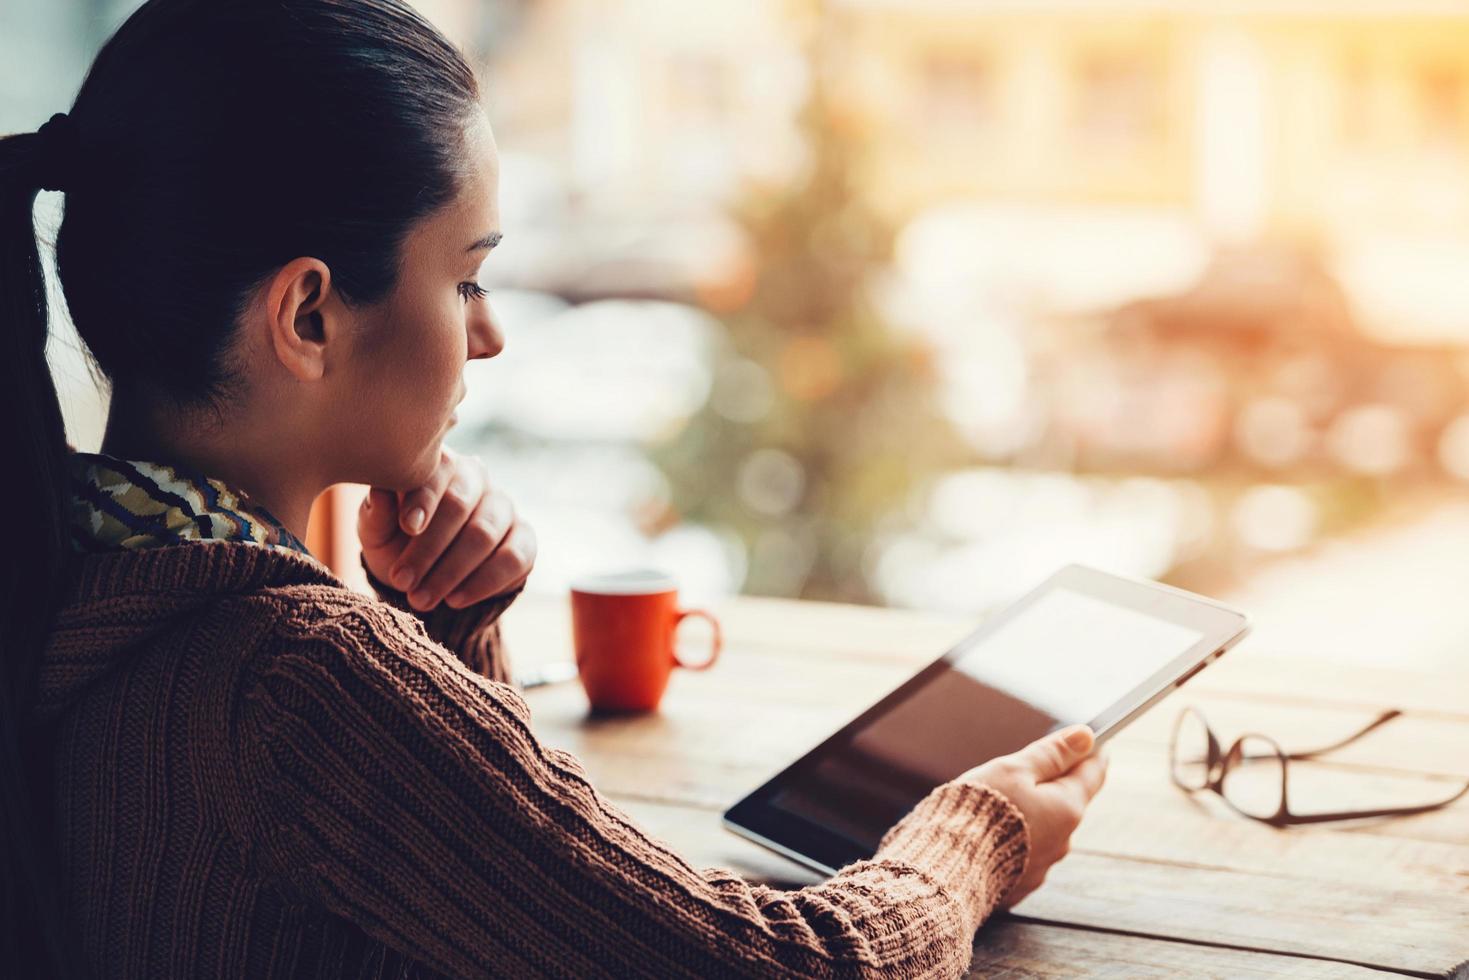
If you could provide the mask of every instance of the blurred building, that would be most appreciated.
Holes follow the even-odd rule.
[[[433,0],[418,5],[478,58],[502,156],[502,206],[515,238],[492,275],[503,282],[552,291],[569,299],[621,296],[693,298],[702,286],[718,283],[738,262],[740,244],[728,224],[727,207],[751,180],[784,183],[801,163],[804,147],[794,121],[806,91],[807,72],[785,0],[758,0],[729,4],[689,4],[663,0],[505,2],[486,4],[473,0]]]
[[[589,234],[562,236],[595,264],[599,246],[585,241],[609,219],[637,238],[653,263],[687,261],[691,250],[728,262],[729,247],[688,225],[725,203],[748,181],[784,181],[803,161],[795,120],[807,87],[811,49],[867,136],[866,183],[873,203],[899,223],[964,202],[1028,205],[1087,225],[1098,214],[1162,215],[1196,235],[1205,248],[1282,237],[1319,243],[1360,313],[1363,328],[1390,341],[1460,341],[1469,337],[1469,291],[1458,288],[1457,270],[1469,262],[1469,42],[1469,5],[1441,0],[1246,0],[830,0],[827,4],[771,1],[693,6],[658,0],[520,2],[483,6],[469,0],[432,0],[421,5],[483,52],[491,104],[505,148],[535,164],[506,178]]]
[[[1191,513],[1234,512],[1211,531],[1161,529],[1158,546],[1142,558],[1103,542],[1091,560],[1144,574],[1162,574],[1188,554],[1230,554],[1232,526],[1248,551],[1298,548],[1333,528],[1333,514],[1370,512],[1351,480],[1469,477],[1469,391],[1462,348],[1469,335],[1469,61],[1469,4],[1439,0],[1025,0],[816,0],[685,7],[656,0],[514,3],[513,29],[483,51],[491,106],[506,156],[506,224],[519,239],[489,276],[572,299],[653,296],[703,302],[748,271],[750,242],[727,216],[743,197],[791,183],[809,158],[797,123],[817,72],[839,104],[825,124],[858,135],[857,172],[864,200],[897,230],[892,275],[871,284],[895,328],[920,333],[935,349],[939,398],[982,462],[1126,481],[1132,473],[1201,481],[1202,497],[1180,483]],[[1111,492],[1094,482],[1065,495],[1001,550],[1064,558],[1101,522],[1082,500]],[[909,583],[941,553],[922,549],[884,578]],[[1126,510],[1127,541],[1147,537],[1162,510]],[[996,560],[960,550],[963,582]],[[938,538],[976,540],[974,528],[945,528]],[[880,587],[897,601],[917,601],[891,582]]]
[[[1256,475],[1287,472],[1295,479],[1330,479],[1335,473],[1373,477],[1435,477],[1441,473],[1437,451],[1469,406],[1462,351],[1445,345],[1391,345],[1357,331],[1340,285],[1309,250],[1280,247],[1221,250],[1194,285],[1182,292],[1130,301],[1088,324],[1053,324],[1073,337],[1035,371],[1056,416],[1048,432],[1052,461],[1067,468]]]
[[[853,108],[870,132],[869,184],[875,201],[901,219],[967,199],[1088,210],[1130,207],[1183,214],[1211,246],[1283,238],[1320,243],[1369,331],[1391,341],[1469,341],[1469,189],[1469,4],[1439,0],[1289,0],[1285,2],[1202,0],[990,0],[958,3],[916,0],[833,0],[838,67]]]

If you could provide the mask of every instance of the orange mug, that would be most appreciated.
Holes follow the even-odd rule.
[[[708,611],[678,609],[676,583],[667,575],[652,571],[633,571],[614,574],[589,576],[574,582],[571,588],[573,643],[579,677],[593,710],[607,712],[632,712],[656,710],[675,666],[700,671],[713,665],[723,646],[719,623]],[[688,617],[703,618],[713,629],[711,651],[706,660],[690,663],[679,658],[674,641],[678,626]]]

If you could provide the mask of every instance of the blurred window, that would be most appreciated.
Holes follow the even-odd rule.
[[[1341,79],[1342,96],[1338,118],[1341,140],[1347,147],[1358,149],[1366,148],[1374,138],[1372,122],[1373,112],[1374,76],[1370,65],[1360,52],[1354,52],[1344,62]]]
[[[948,130],[972,132],[993,126],[998,115],[995,72],[991,60],[981,56],[935,51],[923,59],[921,74],[919,116],[929,125],[941,131]]]
[[[668,97],[670,110],[676,120],[688,123],[724,122],[731,113],[730,83],[728,66],[716,57],[708,54],[682,53],[670,57],[667,66],[667,76],[670,82]]]
[[[1142,53],[1095,53],[1082,58],[1077,72],[1074,124],[1083,141],[1093,146],[1131,151],[1144,148],[1159,141],[1163,135],[1163,72],[1154,58]]]
[[[1466,131],[1466,81],[1464,71],[1454,66],[1436,65],[1421,71],[1418,80],[1418,97],[1423,141],[1431,146],[1457,149],[1463,145]]]

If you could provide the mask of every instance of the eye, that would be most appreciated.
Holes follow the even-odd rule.
[[[459,293],[463,299],[467,301],[474,299],[482,299],[488,295],[488,291],[479,285],[477,282],[470,281],[460,283],[458,289]]]

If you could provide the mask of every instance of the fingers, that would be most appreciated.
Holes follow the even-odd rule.
[[[456,470],[435,502],[427,523],[417,534],[412,536],[391,571],[391,585],[409,594],[409,601],[415,608],[426,609],[417,601],[420,583],[465,527],[485,493],[484,478],[478,467],[461,467]],[[415,491],[404,499],[411,506],[419,506],[411,497],[421,491]]]
[[[457,588],[492,557],[514,523],[514,511],[508,498],[502,494],[486,493],[442,555],[410,594],[410,601],[416,608],[431,609]]]
[[[1104,785],[1108,766],[1107,757],[1103,754],[1100,753],[1087,757],[1067,778],[1075,778],[1079,781],[1085,792],[1085,797],[1088,802],[1093,799]]]
[[[1073,827],[1079,824],[1087,807],[1100,790],[1105,780],[1106,760],[1098,756],[1092,756],[1085,760],[1070,772],[1045,784],[1044,789],[1057,793],[1063,802]]]
[[[387,490],[371,489],[359,508],[358,527],[359,541],[365,550],[376,550],[386,547],[399,533],[399,512],[395,495]]]
[[[1094,744],[1094,735],[1086,725],[1073,725],[1032,742],[1017,754],[1020,760],[1029,766],[1038,782],[1046,782],[1062,776],[1089,754]]]
[[[444,495],[453,480],[461,470],[448,450],[443,450],[440,462],[428,483],[405,494],[399,507],[399,519],[402,532],[412,537],[422,533],[433,519]]]
[[[534,563],[537,551],[537,540],[531,527],[523,522],[518,521],[513,524],[492,557],[449,594],[446,601],[452,608],[461,608],[508,591],[525,582]]]

